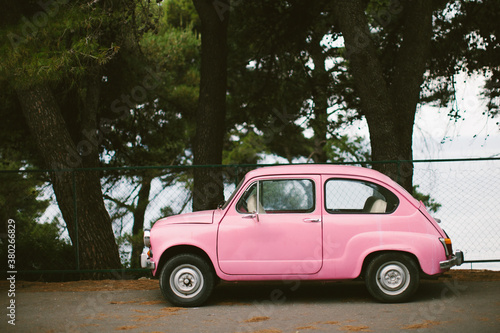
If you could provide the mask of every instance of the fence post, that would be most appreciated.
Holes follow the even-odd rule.
[[[401,160],[397,160],[396,163],[397,161],[397,183],[400,184],[401,184]]]
[[[239,176],[239,169],[237,165],[235,167],[235,177],[234,182],[235,180],[235,186],[237,186],[238,185],[240,181]]]

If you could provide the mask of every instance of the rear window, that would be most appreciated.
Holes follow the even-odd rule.
[[[387,214],[395,211],[399,203],[397,196],[387,189],[379,185],[370,182],[350,179],[329,179],[325,184],[325,208],[328,213],[335,214]]]

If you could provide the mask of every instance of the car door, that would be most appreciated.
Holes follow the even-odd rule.
[[[226,274],[239,275],[274,275],[297,274],[312,274],[318,272],[322,265],[322,250],[321,179],[319,175],[292,177],[281,176],[257,178],[249,182],[244,192],[232,202],[227,213],[219,225],[217,243],[219,268]]]

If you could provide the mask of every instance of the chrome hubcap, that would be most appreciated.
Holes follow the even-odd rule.
[[[386,294],[391,295],[398,295],[406,290],[410,282],[410,275],[408,269],[402,264],[398,262],[389,262],[379,268],[377,272],[377,284],[380,289]]]
[[[171,289],[178,297],[185,298],[192,298],[199,294],[203,288],[204,282],[203,276],[200,270],[195,266],[189,264],[185,264],[179,266],[174,270],[170,276],[170,285]]]

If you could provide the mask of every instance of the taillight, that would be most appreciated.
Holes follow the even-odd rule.
[[[440,242],[443,244],[445,251],[447,257],[451,255],[453,252],[452,246],[452,242],[450,238],[439,238]]]

